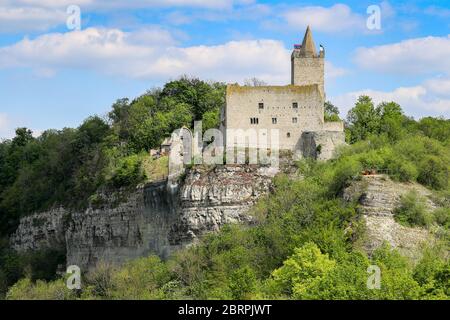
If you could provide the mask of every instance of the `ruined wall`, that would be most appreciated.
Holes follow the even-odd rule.
[[[330,122],[324,122],[323,126],[323,130],[328,131],[334,131],[343,132],[344,130],[344,122],[342,121],[334,121]]]
[[[328,160],[334,158],[336,155],[336,151],[339,146],[345,145],[345,133],[342,131],[314,131],[312,132],[304,132],[296,148],[297,150],[301,150],[301,155],[305,158],[313,158],[319,160]]]

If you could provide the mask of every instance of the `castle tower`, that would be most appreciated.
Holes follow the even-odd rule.
[[[295,45],[291,57],[291,84],[296,85],[305,85],[318,84],[323,96],[324,94],[324,61],[325,53],[322,45],[319,52],[318,52],[314,42],[310,27],[308,25],[302,44],[300,45]]]

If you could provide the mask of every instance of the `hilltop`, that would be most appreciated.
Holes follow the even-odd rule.
[[[391,102],[375,106],[369,97],[360,97],[346,119],[346,138],[349,145],[341,147],[336,158],[327,162],[304,159],[295,164],[296,173],[280,174],[270,180],[269,191],[252,198],[246,198],[247,191],[253,195],[252,180],[237,179],[244,187],[234,190],[248,201],[237,222],[249,222],[244,224],[210,223],[207,209],[211,206],[233,206],[236,199],[226,194],[227,189],[211,191],[205,199],[201,187],[207,180],[228,175],[228,171],[200,171],[194,167],[187,179],[197,185],[183,199],[203,210],[196,221],[188,213],[184,220],[195,235],[196,222],[201,221],[216,231],[197,238],[197,245],[182,249],[166,256],[164,261],[147,251],[122,266],[108,266],[101,263],[86,276],[82,292],[72,292],[65,289],[64,281],[55,274],[56,265],[65,263],[65,256],[43,250],[30,253],[17,253],[9,249],[8,236],[14,233],[22,217],[61,207],[77,212],[81,218],[96,218],[95,214],[113,205],[98,200],[106,193],[123,204],[120,194],[131,195],[143,183],[152,183],[163,171],[159,165],[150,169],[147,150],[157,147],[172,130],[183,125],[191,127],[194,120],[203,119],[205,128],[218,126],[218,113],[224,102],[224,85],[183,78],[167,84],[163,89],[150,92],[132,101],[120,100],[114,104],[107,121],[99,117],[88,118],[78,129],[50,130],[35,139],[26,128],[18,130],[15,138],[0,145],[0,201],[3,244],[0,275],[5,290],[20,279],[9,291],[8,298],[179,298],[218,298],[371,299],[375,298],[388,299],[448,299],[448,232],[450,209],[450,120],[426,118],[417,121],[406,116],[398,104]],[[364,238],[367,234],[361,219],[370,205],[362,195],[368,192],[354,191],[359,197],[347,197],[349,188],[367,179],[362,173],[368,171],[384,172],[386,176],[384,181],[394,190],[405,184],[417,186],[418,193],[392,194],[384,186],[379,192],[371,188],[369,194],[393,196],[396,200],[388,210],[394,222],[403,228],[420,228],[435,239],[423,248],[415,248],[416,258],[381,243],[373,250],[364,251]],[[370,290],[366,287],[367,269],[371,265],[378,265],[383,273],[381,290]],[[94,246],[110,235],[94,231]],[[329,104],[325,107],[329,117],[337,118],[336,108]],[[122,211],[114,209],[120,222],[127,218]],[[74,226],[74,215],[61,222]],[[184,238],[174,230],[174,239],[184,242]],[[161,208],[163,204],[155,203],[150,207]],[[117,245],[122,240],[114,240],[111,244]],[[238,173],[248,177],[250,172]]]

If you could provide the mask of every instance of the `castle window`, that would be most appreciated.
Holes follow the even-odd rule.
[[[292,123],[294,123],[294,124],[298,122],[298,121],[297,117],[293,117],[292,119]]]
[[[250,123],[253,124],[258,124],[259,122],[259,118],[250,118]]]
[[[295,101],[292,105],[293,108],[296,109],[298,108],[298,103],[296,102]]]
[[[287,138],[290,138],[291,135],[289,131],[287,134]]]
[[[260,110],[263,109],[264,109],[264,103],[259,103],[258,105]]]
[[[277,118],[272,118],[272,124],[277,124]]]

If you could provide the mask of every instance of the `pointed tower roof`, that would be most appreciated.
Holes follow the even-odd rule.
[[[301,51],[302,55],[307,56],[316,56],[317,54],[316,47],[313,38],[311,30],[309,25],[308,24],[302,44]]]

